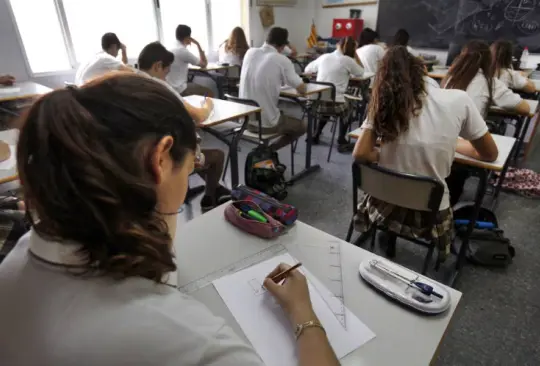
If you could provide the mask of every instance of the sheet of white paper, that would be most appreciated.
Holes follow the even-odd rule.
[[[10,152],[10,156],[7,160],[0,162],[0,170],[8,170],[14,168],[16,164],[16,147],[13,145],[9,145]]]
[[[0,87],[0,94],[10,94],[20,92],[20,87]]]
[[[278,265],[282,262],[292,264],[298,262],[289,254],[284,254],[230,275],[221,278],[213,282],[214,286],[237,321],[254,348],[267,366],[294,366],[298,365],[293,328],[283,311],[273,298],[262,286],[263,279]],[[324,300],[332,298],[331,292],[304,267],[302,271],[308,280],[311,299],[316,314],[323,325],[332,346],[337,356],[342,358],[375,337],[374,333],[351,312],[347,309],[346,320],[348,329],[344,329]]]

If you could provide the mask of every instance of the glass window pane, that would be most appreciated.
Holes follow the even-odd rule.
[[[242,26],[242,14],[241,10],[242,0],[211,0],[212,31],[213,37],[213,48],[218,49],[221,44],[228,38],[233,28],[238,26]]]
[[[116,33],[122,43],[126,44],[128,57],[135,60],[144,46],[151,42],[158,40],[158,34],[153,0],[89,0],[85,1],[77,0],[63,0],[64,8],[74,47],[75,55],[78,62],[83,62],[101,50],[101,36],[108,32]]]
[[[162,23],[164,43],[168,48],[173,47],[176,43],[176,39],[175,35],[176,27],[180,24],[188,25],[192,30],[192,37],[198,41],[204,50],[208,50],[208,41],[205,0],[161,0],[160,3]],[[190,47],[191,51],[196,53],[196,48]]]
[[[11,5],[19,32],[21,37],[28,62],[31,69],[32,73],[39,73],[69,70],[71,67],[58,16],[55,5],[53,0],[11,0]]]

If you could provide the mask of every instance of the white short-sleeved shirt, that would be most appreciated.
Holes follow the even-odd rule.
[[[371,72],[376,74],[378,70],[380,62],[384,56],[385,50],[380,45],[374,44],[370,44],[359,48],[356,52],[366,72]]]
[[[242,65],[242,61],[240,57],[237,55],[231,52],[226,51],[225,46],[227,45],[224,43],[219,47],[218,54],[218,60],[219,64],[239,65],[240,66]]]
[[[410,119],[408,131],[401,133],[395,141],[383,144],[381,148],[379,165],[400,172],[436,178],[445,185],[445,192],[440,207],[440,211],[450,207],[449,192],[445,182],[450,173],[455,154],[458,136],[462,137],[467,140],[475,140],[485,135],[488,131],[488,127],[469,96],[462,90],[447,90],[434,87],[427,82],[426,87],[427,94],[423,99],[423,106],[418,116]],[[373,129],[372,121],[366,120],[361,128]]]
[[[352,58],[343,54],[339,49],[335,51],[321,56],[307,65],[305,69],[306,73],[317,73],[317,81],[328,82],[333,83],[336,87],[336,102],[344,102],[345,100],[344,95],[347,89],[349,82],[351,76],[363,76],[363,68]]]
[[[240,87],[239,94],[240,98],[255,100],[262,109],[262,126],[269,128],[274,127],[278,124],[280,117],[280,112],[278,104],[281,86],[286,85],[296,88],[304,82],[295,71],[294,66],[291,61],[285,56],[281,54],[272,46],[265,43],[262,47],[249,49],[244,58],[240,80]]]
[[[118,70],[124,66],[123,62],[115,58],[111,55],[104,51],[98,53],[92,58],[86,62],[80,64],[77,70],[75,78],[75,84],[79,86],[95,78],[103,75],[109,72]]]
[[[489,96],[488,83],[481,69],[474,78],[473,78],[466,91],[474,102],[480,112],[484,116],[486,116],[488,111]],[[521,102],[522,98],[517,94],[513,92],[502,82],[498,78],[493,78],[492,103],[497,106],[504,109],[513,109]]]
[[[235,334],[222,319],[216,317],[203,305],[192,298],[167,285],[159,285],[147,279],[135,277],[120,281],[106,277],[78,276],[69,271],[63,266],[53,266],[42,260],[55,263],[74,264],[81,263],[74,253],[78,245],[45,241],[32,231],[20,239],[17,245],[0,266],[0,323],[5,331],[0,332],[0,365],[21,366],[31,365],[80,366],[106,366],[129,365],[145,366],[164,365],[170,366],[201,365],[214,366],[263,365],[258,355]]]
[[[409,46],[407,46],[407,49],[409,53],[415,57],[419,57],[420,55],[420,53],[411,47]]]
[[[528,83],[528,79],[524,76],[518,71],[510,69],[502,69],[498,78],[498,79],[504,83],[508,88],[516,90],[522,90]]]
[[[292,50],[289,46],[285,46],[282,51],[281,53],[286,56],[288,57],[292,55],[293,51]]]
[[[187,86],[189,67],[190,63],[192,65],[199,66],[200,62],[199,57],[195,55],[188,50],[185,45],[178,43],[176,47],[170,50],[175,56],[173,63],[171,66],[170,71],[167,77],[167,81],[180,93],[184,92],[186,90]]]

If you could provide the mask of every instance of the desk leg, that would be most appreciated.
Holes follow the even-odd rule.
[[[497,184],[493,193],[493,195],[492,210],[495,211],[496,206],[498,198],[509,167],[511,159],[509,157],[506,162],[501,172],[497,181]],[[517,143],[515,143],[511,151],[510,156],[514,156],[512,155],[516,152],[513,151],[518,147],[516,147]]]
[[[314,103],[314,105],[308,112],[307,140],[306,143],[306,153],[305,168],[299,173],[291,177],[290,181],[288,182],[293,183],[310,174],[319,170],[321,166],[317,164],[315,165],[311,165],[312,142],[313,136],[314,119],[313,110],[316,107],[317,103]]]
[[[530,124],[531,118],[532,117],[524,117],[524,121],[523,119],[521,125],[517,138],[517,142],[515,148],[514,156],[513,158],[514,164],[516,164],[519,158],[520,153]]]
[[[469,245],[469,239],[475,226],[482,204],[486,192],[487,184],[488,171],[482,168],[479,172],[479,176],[480,180],[477,189],[475,199],[475,203],[472,215],[464,238],[457,257],[454,273],[452,273],[450,279],[447,284],[453,288],[459,273],[465,262],[467,249]]]
[[[243,127],[238,133],[236,133],[231,142],[229,147],[229,151],[231,166],[231,180],[232,188],[238,187],[239,183],[239,173],[238,150],[238,145],[243,133],[247,126],[249,118],[247,115],[244,120]]]

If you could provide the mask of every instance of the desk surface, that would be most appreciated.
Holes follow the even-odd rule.
[[[375,73],[371,72],[364,72],[364,73],[362,76],[358,77],[352,77],[351,76],[350,81],[364,81],[373,78],[375,75]]]
[[[202,68],[198,66],[193,65],[189,65],[189,69],[191,70],[206,71],[217,71],[229,69],[239,67],[238,65],[223,65],[215,63],[210,63],[204,68]]]
[[[5,142],[10,145],[16,145],[18,140],[19,130],[15,129],[9,129],[11,130],[0,131],[0,140]],[[18,176],[16,166],[12,168],[5,170],[0,170],[0,184],[2,184],[14,181],[18,179]]]
[[[206,127],[212,127],[228,121],[234,120],[254,113],[260,112],[261,108],[219,99],[212,98],[214,105],[214,109],[208,120],[202,124]],[[183,98],[185,101],[194,106],[199,107],[204,100],[204,96],[193,95]]]
[[[40,84],[29,81],[24,82],[17,82],[12,86],[0,86],[0,102],[21,99],[31,98],[45,94],[53,90],[49,88]]]
[[[307,83],[307,91],[304,95],[299,94],[297,90],[291,87],[282,87],[280,94],[281,96],[290,97],[303,97],[312,95],[332,89],[328,86],[310,83]]]
[[[521,115],[515,112],[516,111],[509,110],[505,110],[501,108],[496,106],[491,106],[488,112],[493,113],[500,114],[512,116],[519,116]],[[536,113],[538,109],[539,101],[537,100],[523,99],[529,104],[530,108],[530,111],[528,115],[525,116],[529,117],[533,117]]]
[[[493,138],[498,148],[499,152],[497,160],[493,162],[486,162],[471,158],[458,153],[455,154],[454,161],[462,164],[494,171],[502,171],[507,160],[509,158],[516,140],[514,137],[505,136],[493,134]],[[349,136],[353,138],[358,138],[361,129],[357,128],[349,133]]]
[[[248,257],[276,244],[281,244],[322,282],[329,286],[328,244],[341,244],[345,304],[353,312],[376,334],[376,338],[342,359],[342,365],[369,365],[386,366],[403,364],[412,365],[429,365],[436,352],[461,298],[461,293],[453,289],[449,289],[452,297],[452,307],[446,312],[438,316],[423,316],[402,307],[378,294],[360,279],[358,271],[359,264],[364,260],[375,257],[375,255],[307,225],[299,222],[284,236],[271,241],[260,239],[240,231],[224,220],[224,205],[179,227],[175,241],[175,250],[177,254],[178,276],[178,286],[183,286]],[[240,328],[212,285],[193,292],[193,297],[205,304],[213,313],[225,319],[239,335],[245,338]],[[302,247],[301,243],[310,243]]]

